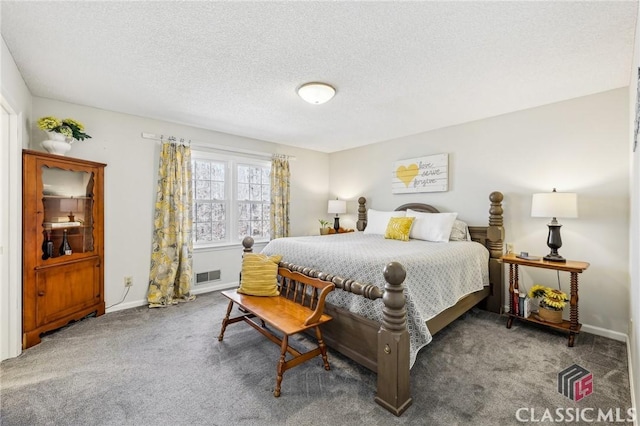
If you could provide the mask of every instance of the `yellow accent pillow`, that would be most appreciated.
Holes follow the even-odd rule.
[[[393,217],[389,220],[385,234],[385,239],[392,239],[404,241],[409,241],[409,236],[412,224],[415,218],[413,217]]]
[[[281,254],[269,256],[263,254],[247,253],[243,256],[240,287],[236,292],[244,294],[256,296],[278,296],[277,281],[278,264],[282,258]]]

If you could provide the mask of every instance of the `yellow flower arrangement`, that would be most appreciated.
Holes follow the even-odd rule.
[[[78,140],[83,140],[92,137],[85,133],[84,132],[84,125],[76,120],[70,118],[66,118],[61,120],[55,117],[49,116],[38,119],[38,126],[42,131],[60,133],[67,137],[69,137]]]
[[[528,294],[529,298],[541,298],[540,306],[557,311],[562,310],[569,300],[566,294],[562,291],[535,284],[530,290]]]

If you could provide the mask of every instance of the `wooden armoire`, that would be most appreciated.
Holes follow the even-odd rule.
[[[104,203],[103,184],[105,164],[29,150],[23,150],[23,349],[40,343],[42,334],[93,314],[104,315]],[[64,251],[63,238],[69,243]]]

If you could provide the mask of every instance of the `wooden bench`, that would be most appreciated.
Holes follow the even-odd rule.
[[[275,343],[281,346],[280,357],[276,369],[277,373],[276,386],[274,392],[275,398],[280,396],[282,378],[285,371],[321,354],[325,370],[330,370],[325,346],[319,326],[331,320],[331,317],[323,313],[326,296],[335,288],[334,284],[280,267],[278,271],[278,284],[280,295],[270,297],[252,296],[238,293],[236,289],[220,292],[229,299],[229,303],[218,340],[222,342],[227,325],[242,321],[245,322]],[[317,347],[307,352],[302,353],[291,347],[288,342],[290,336],[312,328],[315,328]],[[240,316],[229,318],[234,304],[244,311]],[[267,328],[266,324],[282,334],[282,338]],[[293,357],[288,360],[286,358],[287,352]],[[257,323],[254,319],[259,319],[261,323]]]

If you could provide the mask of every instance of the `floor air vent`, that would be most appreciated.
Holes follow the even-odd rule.
[[[196,274],[196,285],[201,284],[206,282],[220,280],[221,272],[220,270],[213,270],[215,271],[210,271],[199,273]]]

